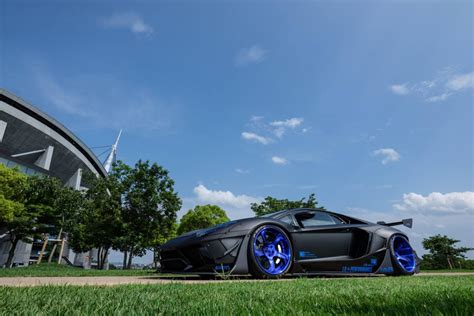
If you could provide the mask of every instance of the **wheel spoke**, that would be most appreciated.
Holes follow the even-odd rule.
[[[277,245],[280,241],[284,239],[283,235],[279,234],[272,243],[276,246],[277,246]]]
[[[397,250],[400,251],[411,251],[411,248],[407,247],[401,247]]]
[[[259,249],[255,249],[254,251],[255,255],[260,257],[265,256],[264,252],[263,251]]]
[[[282,258],[280,259],[288,260],[289,258],[289,256],[288,255],[281,252],[277,252],[275,255],[275,257]]]
[[[271,272],[273,272],[275,270],[275,266],[273,258],[269,258],[268,260],[270,265],[268,270]]]
[[[407,262],[408,264],[409,260],[406,258],[401,256],[397,256],[397,260]]]

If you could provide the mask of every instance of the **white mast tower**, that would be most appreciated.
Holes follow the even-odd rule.
[[[108,156],[104,164],[104,168],[107,172],[108,173],[110,172],[113,164],[116,160],[116,153],[118,144],[122,131],[122,129],[121,129],[114,144],[112,145],[110,154]]]

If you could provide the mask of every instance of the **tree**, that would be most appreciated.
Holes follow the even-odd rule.
[[[27,177],[17,170],[9,168],[0,163],[0,226],[14,219],[14,215],[22,211],[24,207],[24,198],[27,186]]]
[[[299,208],[316,208],[318,203],[316,199],[314,192],[313,194],[310,194],[308,198],[303,198],[299,200],[293,201],[286,199],[277,199],[270,196],[266,197],[264,201],[260,203],[252,203],[251,206],[252,211],[258,216],[260,216],[271,213],[276,212],[281,210]]]
[[[181,201],[174,189],[174,181],[170,178],[167,170],[155,163],[151,164],[147,161],[144,162],[139,160],[132,169],[119,161],[115,164],[112,172],[109,177],[115,178],[122,185],[121,208],[122,232],[116,243],[116,248],[124,253],[124,268],[131,268],[133,256],[143,255],[147,249],[154,247],[162,234],[162,238],[166,238],[171,231],[176,220],[176,213],[181,207]]]
[[[207,205],[201,206],[197,205],[194,209],[188,211],[182,218],[179,225],[177,232],[178,235],[191,231],[206,228],[229,221],[225,211],[218,206],[214,205]]]
[[[423,265],[428,268],[435,269],[441,269],[446,268],[453,269],[457,265],[466,259],[465,254],[467,251],[474,250],[473,248],[463,247],[458,248],[454,245],[460,241],[458,240],[452,239],[445,235],[438,235],[440,234],[424,239],[422,243],[424,248],[429,251],[429,254],[423,255]]]
[[[34,238],[39,238],[41,234],[47,232],[52,226],[44,219],[49,217],[54,207],[56,198],[61,188],[61,184],[58,179],[42,176],[27,177],[26,185],[23,189],[22,203],[23,207],[15,211],[11,220],[5,222],[4,225],[7,229],[9,238],[11,245],[6,263],[6,267],[12,267],[16,247],[19,241],[29,242]]]
[[[120,187],[113,178],[96,177],[96,175],[86,174],[85,178],[89,185],[89,187],[82,201],[77,194],[70,191],[64,192],[62,201],[66,207],[61,210],[69,212],[63,224],[65,226],[69,236],[69,243],[72,249],[76,252],[85,252],[95,248],[98,250],[98,269],[103,269],[110,249],[114,247],[117,239],[120,235],[121,231],[121,196]]]

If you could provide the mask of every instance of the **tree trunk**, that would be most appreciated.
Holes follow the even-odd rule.
[[[101,269],[100,264],[101,266],[101,248],[100,246],[97,250],[97,269],[99,270]]]
[[[11,268],[13,263],[14,253],[15,255],[15,250],[19,240],[19,238],[15,237],[14,237],[12,241],[12,244],[8,254],[8,257],[6,263],[6,268]]]
[[[158,269],[158,264],[160,260],[160,252],[161,248],[158,246],[159,247],[154,247],[154,254],[153,261],[154,269]]]
[[[129,254],[127,266],[127,269],[131,269],[133,254],[133,249],[131,249]]]
[[[105,250],[103,247],[99,247],[98,249],[97,258],[98,264],[97,268],[100,270],[102,270],[104,262],[103,264],[103,254]]]
[[[110,248],[104,248],[101,255],[101,264],[100,269],[103,270],[105,266],[105,261],[106,261],[109,249]]]
[[[449,269],[451,269],[452,271],[453,267],[452,263],[449,257],[447,259],[449,267]]]
[[[122,269],[125,270],[126,270],[127,264],[127,256],[128,252],[126,251],[123,252],[124,255],[123,260],[123,264]]]

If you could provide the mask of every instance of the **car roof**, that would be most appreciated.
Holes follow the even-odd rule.
[[[293,214],[302,211],[320,211],[332,214],[336,214],[326,210],[323,208],[297,208],[293,209],[288,209],[277,211],[276,212],[263,215],[260,217],[268,217],[273,218],[288,214]]]
[[[370,222],[356,218],[346,215],[333,212],[327,210],[323,208],[296,208],[294,209],[287,209],[264,215],[263,217],[276,218],[280,218],[286,215],[293,215],[296,213],[303,211],[316,211],[325,213],[343,218],[349,219],[349,220],[367,224],[371,224]]]

